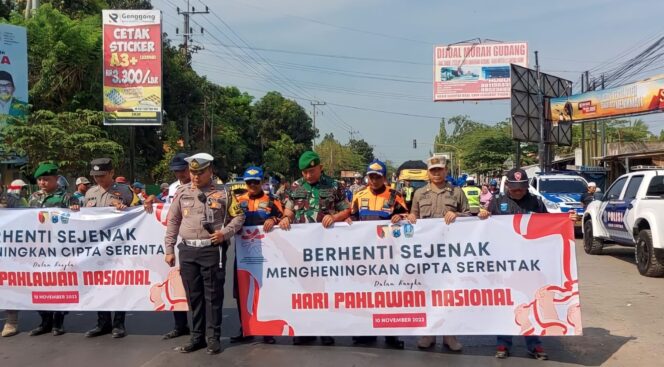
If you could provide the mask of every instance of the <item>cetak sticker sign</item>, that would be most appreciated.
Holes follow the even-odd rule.
[[[434,73],[433,97],[434,101],[479,100],[492,99],[510,99],[510,64],[516,64],[527,68],[528,60],[528,48],[525,42],[512,43],[484,44],[480,43],[434,46]]]
[[[161,12],[157,10],[103,10],[103,65],[104,121],[105,125],[160,125],[162,121],[162,65]]]

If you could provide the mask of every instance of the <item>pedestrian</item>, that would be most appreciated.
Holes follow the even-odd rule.
[[[169,184],[164,182],[160,186],[160,192],[157,196],[156,199],[160,202],[166,202],[166,198],[168,197],[169,189],[170,185]]]
[[[285,203],[286,199],[287,199],[288,193],[290,190],[290,182],[288,179],[284,178],[281,183],[276,193],[277,198],[283,203]]]
[[[189,154],[183,153],[177,153],[171,160],[169,164],[169,169],[174,175],[176,179],[172,184],[161,184],[163,190],[164,185],[168,186],[165,196],[161,194],[161,201],[168,204],[172,203],[173,199],[178,188],[191,182],[189,166],[186,160]],[[190,329],[188,323],[187,311],[173,311],[174,323],[174,329],[163,335],[162,339],[165,340],[171,339],[186,335],[190,335]],[[143,204],[146,212],[153,213],[153,205],[155,198],[151,195]]]
[[[384,220],[389,220],[393,223],[398,223],[408,213],[408,209],[404,200],[400,193],[386,185],[387,169],[386,165],[381,161],[376,159],[368,165],[366,176],[368,177],[368,187],[359,191],[354,195],[351,207],[351,216],[346,220],[350,225],[353,220],[361,221]],[[386,336],[385,341],[387,345],[393,348],[400,349],[404,349],[404,342],[395,336]],[[351,338],[355,344],[368,344],[373,343],[378,339],[374,336],[360,336]]]
[[[142,204],[147,198],[148,200],[148,196],[145,190],[145,185],[139,181],[135,181],[132,185],[132,190],[135,196],[138,197],[138,204],[135,205]]]
[[[280,221],[283,216],[283,206],[279,199],[272,195],[263,191],[260,184],[263,179],[264,173],[263,168],[254,166],[248,168],[243,175],[243,179],[247,186],[247,192],[239,196],[237,199],[239,206],[245,214],[245,218],[244,226],[262,226],[264,232],[268,232]],[[240,325],[242,325],[242,313],[241,309],[243,306],[240,302],[238,283],[237,275],[234,276],[233,291],[233,295],[237,302],[238,314],[240,318]],[[230,343],[246,342],[252,340],[254,336],[245,336],[241,327],[238,335],[230,338]],[[267,344],[274,344],[276,341],[273,336],[264,336],[263,341]],[[237,254],[234,263],[234,274],[237,274]]]
[[[4,202],[3,208],[23,208],[28,207],[28,203],[26,199],[28,188],[28,184],[22,180],[18,179],[11,182],[7,189],[7,191],[3,198]],[[3,337],[10,337],[16,335],[18,332],[18,310],[5,310],[6,316],[6,320],[1,335]]]
[[[178,188],[168,213],[168,221],[165,239],[166,252],[165,261],[171,267],[175,266],[176,261],[174,250],[179,235],[182,241],[178,244],[180,272],[192,315],[193,328],[190,342],[177,348],[180,353],[188,353],[207,347],[206,354],[217,354],[221,352],[220,338],[221,334],[222,308],[224,295],[225,267],[227,245],[222,244],[241,230],[245,217],[237,203],[223,185],[216,184],[213,178],[212,163],[213,157],[206,153],[198,153],[185,159],[189,167],[191,182],[183,185]]]
[[[90,161],[91,169],[90,174],[93,178],[96,184],[86,192],[84,201],[86,207],[114,207],[119,211],[131,206],[134,196],[129,186],[125,184],[119,183],[112,178],[115,174],[111,158],[97,158]],[[85,333],[85,337],[95,337],[111,333],[113,338],[121,338],[126,336],[125,321],[125,312],[116,311],[114,315],[108,311],[101,311],[97,313],[97,326]]]
[[[494,197],[498,195],[499,193],[498,185],[498,181],[496,179],[492,179],[489,184],[489,191]]]
[[[334,222],[343,222],[350,216],[350,206],[337,182],[323,173],[323,167],[320,162],[320,158],[318,154],[312,151],[306,151],[300,156],[298,165],[303,177],[293,183],[289,199],[285,202],[284,217],[280,222],[280,228],[288,230],[291,223],[321,223],[324,228],[330,228]],[[293,345],[315,342],[316,336],[299,336],[293,338]],[[331,336],[321,336],[322,345],[332,345],[336,342]]]
[[[82,176],[77,178],[75,182],[76,186],[76,190],[73,195],[75,199],[79,200],[81,206],[82,205],[83,205],[86,192],[87,192],[90,187],[91,183],[86,177]]]
[[[417,219],[434,218],[444,218],[445,223],[449,225],[459,216],[470,216],[470,210],[467,199],[462,190],[457,186],[452,186],[446,179],[448,171],[447,165],[447,161],[444,157],[434,156],[427,160],[428,175],[429,183],[415,192],[413,199],[412,207],[408,218],[411,223],[415,223]],[[443,346],[452,351],[458,352],[462,350],[463,346],[455,336],[443,336]],[[425,349],[435,345],[436,336],[421,336],[417,343],[418,348]]]
[[[528,178],[527,174],[524,170],[517,168],[513,168],[506,174],[506,193],[501,193],[492,200],[488,209],[482,209],[478,215],[479,219],[485,219],[492,215],[526,214],[531,213],[547,213],[546,207],[540,198],[529,193],[528,186]],[[548,360],[548,355],[544,350],[540,338],[537,336],[524,336],[529,355],[538,360]],[[497,336],[497,345],[495,357],[501,359],[509,357],[513,336]],[[570,212],[570,219],[575,222],[577,218],[576,212]]]
[[[483,184],[481,188],[480,199],[480,204],[481,208],[483,208],[487,209],[493,197],[493,195],[489,190],[489,188],[487,184]]]
[[[582,204],[584,209],[595,199],[595,193],[597,189],[597,187],[595,182],[589,182],[587,188],[587,192],[582,194],[582,195],[580,200]]]
[[[34,177],[37,181],[39,187],[39,191],[34,192],[30,197],[28,204],[32,208],[67,208],[77,212],[80,208],[80,202],[65,191],[58,183],[58,165],[51,163],[40,163],[34,173]],[[64,326],[64,318],[67,312],[57,311],[38,311],[41,318],[40,325],[30,331],[29,336],[36,336],[51,332],[55,337],[65,333]]]
[[[354,176],[354,183],[350,186],[350,190],[353,194],[358,191],[364,188],[365,187],[362,182],[362,175],[358,173],[355,173]]]

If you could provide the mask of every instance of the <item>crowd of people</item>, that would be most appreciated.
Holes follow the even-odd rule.
[[[190,328],[187,311],[173,312],[175,327],[162,338],[171,339],[190,334],[189,341],[176,349],[185,354],[204,348],[208,354],[220,353],[221,317],[229,240],[245,226],[262,226],[267,233],[277,227],[287,231],[294,223],[320,223],[324,229],[331,228],[335,222],[389,220],[394,223],[429,218],[442,218],[446,225],[452,225],[458,217],[476,214],[481,220],[493,215],[546,212],[543,202],[528,192],[528,176],[522,169],[512,169],[507,173],[505,194],[498,193],[498,182],[493,179],[477,188],[473,180],[467,180],[464,187],[454,186],[446,181],[448,171],[446,159],[435,156],[427,160],[428,183],[416,191],[407,182],[399,192],[389,185],[386,165],[378,159],[369,163],[364,176],[358,175],[349,188],[325,174],[318,154],[307,150],[298,161],[302,177],[291,183],[284,180],[277,189],[265,186],[265,174],[261,166],[248,167],[241,178],[246,186],[242,193],[231,191],[214,177],[212,165],[214,158],[206,153],[175,155],[169,166],[176,180],[170,184],[161,184],[159,195],[147,195],[144,184],[136,182],[129,186],[125,177],[116,177],[113,162],[108,157],[91,160],[89,173],[96,185],[85,177],[76,178],[75,192],[69,193],[59,180],[59,167],[52,163],[41,163],[34,173],[39,189],[28,197],[27,183],[16,179],[8,188],[2,203],[7,208],[36,207],[59,207],[78,211],[82,207],[114,207],[119,210],[140,205],[150,214],[157,202],[170,203],[165,239],[165,261],[170,267],[179,266],[192,320]],[[115,339],[126,336],[125,312],[98,312],[97,324],[84,335],[91,338],[109,334]],[[60,335],[64,333],[65,312],[40,311],[41,323],[29,332],[31,336],[49,333]],[[540,360],[548,358],[538,336],[527,336],[526,341],[528,353]],[[6,310],[7,318],[2,333],[3,338],[18,333],[18,311]],[[499,335],[495,357],[506,358],[512,345],[512,337]],[[452,351],[461,352],[463,347],[456,336],[442,336],[442,345]],[[436,335],[419,337],[417,347],[424,349],[432,347],[436,341]],[[398,337],[386,336],[386,346],[403,350],[404,342]],[[374,336],[355,336],[353,342],[360,345],[371,344],[378,339]],[[317,337],[295,336],[291,342],[296,345],[313,343]],[[253,339],[240,330],[238,335],[231,338],[232,344]],[[319,336],[322,345],[334,345],[335,339],[330,336]],[[234,275],[234,296],[238,302],[238,313],[241,318],[237,279]],[[265,336],[262,340],[270,345],[276,341],[273,336]],[[576,220],[575,213],[570,213],[570,219]]]

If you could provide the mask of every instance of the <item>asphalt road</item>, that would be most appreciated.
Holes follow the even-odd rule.
[[[238,324],[233,298],[227,297],[224,302],[224,321],[222,333],[222,346],[224,350],[220,355],[208,356],[203,350],[186,355],[173,351],[174,347],[185,342],[185,337],[167,341],[161,341],[161,335],[173,327],[172,315],[165,313],[137,312],[127,314],[128,337],[116,340],[108,336],[91,339],[84,338],[83,333],[94,325],[97,316],[93,313],[76,313],[68,315],[66,322],[67,334],[57,337],[49,334],[37,337],[29,337],[27,331],[38,324],[38,315],[34,312],[20,312],[20,335],[0,339],[0,366],[61,366],[65,367],[84,366],[142,366],[146,367],[174,365],[196,366],[200,365],[247,366],[258,365],[281,366],[376,366],[385,367],[410,365],[496,366],[534,366],[544,364],[548,366],[664,366],[664,279],[645,278],[639,275],[633,261],[633,249],[620,247],[607,248],[603,256],[592,256],[584,254],[581,241],[577,239],[577,250],[584,330],[583,336],[561,338],[544,338],[544,346],[552,359],[547,362],[536,361],[528,357],[521,338],[516,338],[512,356],[506,360],[494,359],[494,338],[487,336],[459,337],[464,346],[463,355],[444,351],[439,340],[435,348],[425,351],[417,350],[415,337],[406,338],[406,351],[386,349],[381,341],[374,347],[353,347],[350,337],[338,338],[335,347],[323,347],[318,344],[307,346],[292,346],[289,338],[277,338],[277,345],[267,345],[257,342],[240,345],[229,343],[229,337],[237,332]],[[231,283],[227,281],[225,294],[230,295]]]

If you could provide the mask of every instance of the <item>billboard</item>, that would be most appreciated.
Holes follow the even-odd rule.
[[[157,10],[103,10],[103,87],[104,125],[160,125],[162,121],[162,69],[161,12]]]
[[[25,27],[16,26],[5,24],[0,24],[0,129],[10,122],[14,119],[25,119],[28,112],[28,74],[27,51],[27,33]]]
[[[651,113],[664,111],[664,74],[641,81],[613,88],[551,99],[549,116],[552,121],[579,121],[604,118],[610,118],[629,115]]]
[[[510,64],[514,64],[527,67],[528,50],[527,43],[523,42],[505,43],[484,44],[480,43],[434,46],[434,74],[433,97],[434,101],[482,100],[510,98]]]

